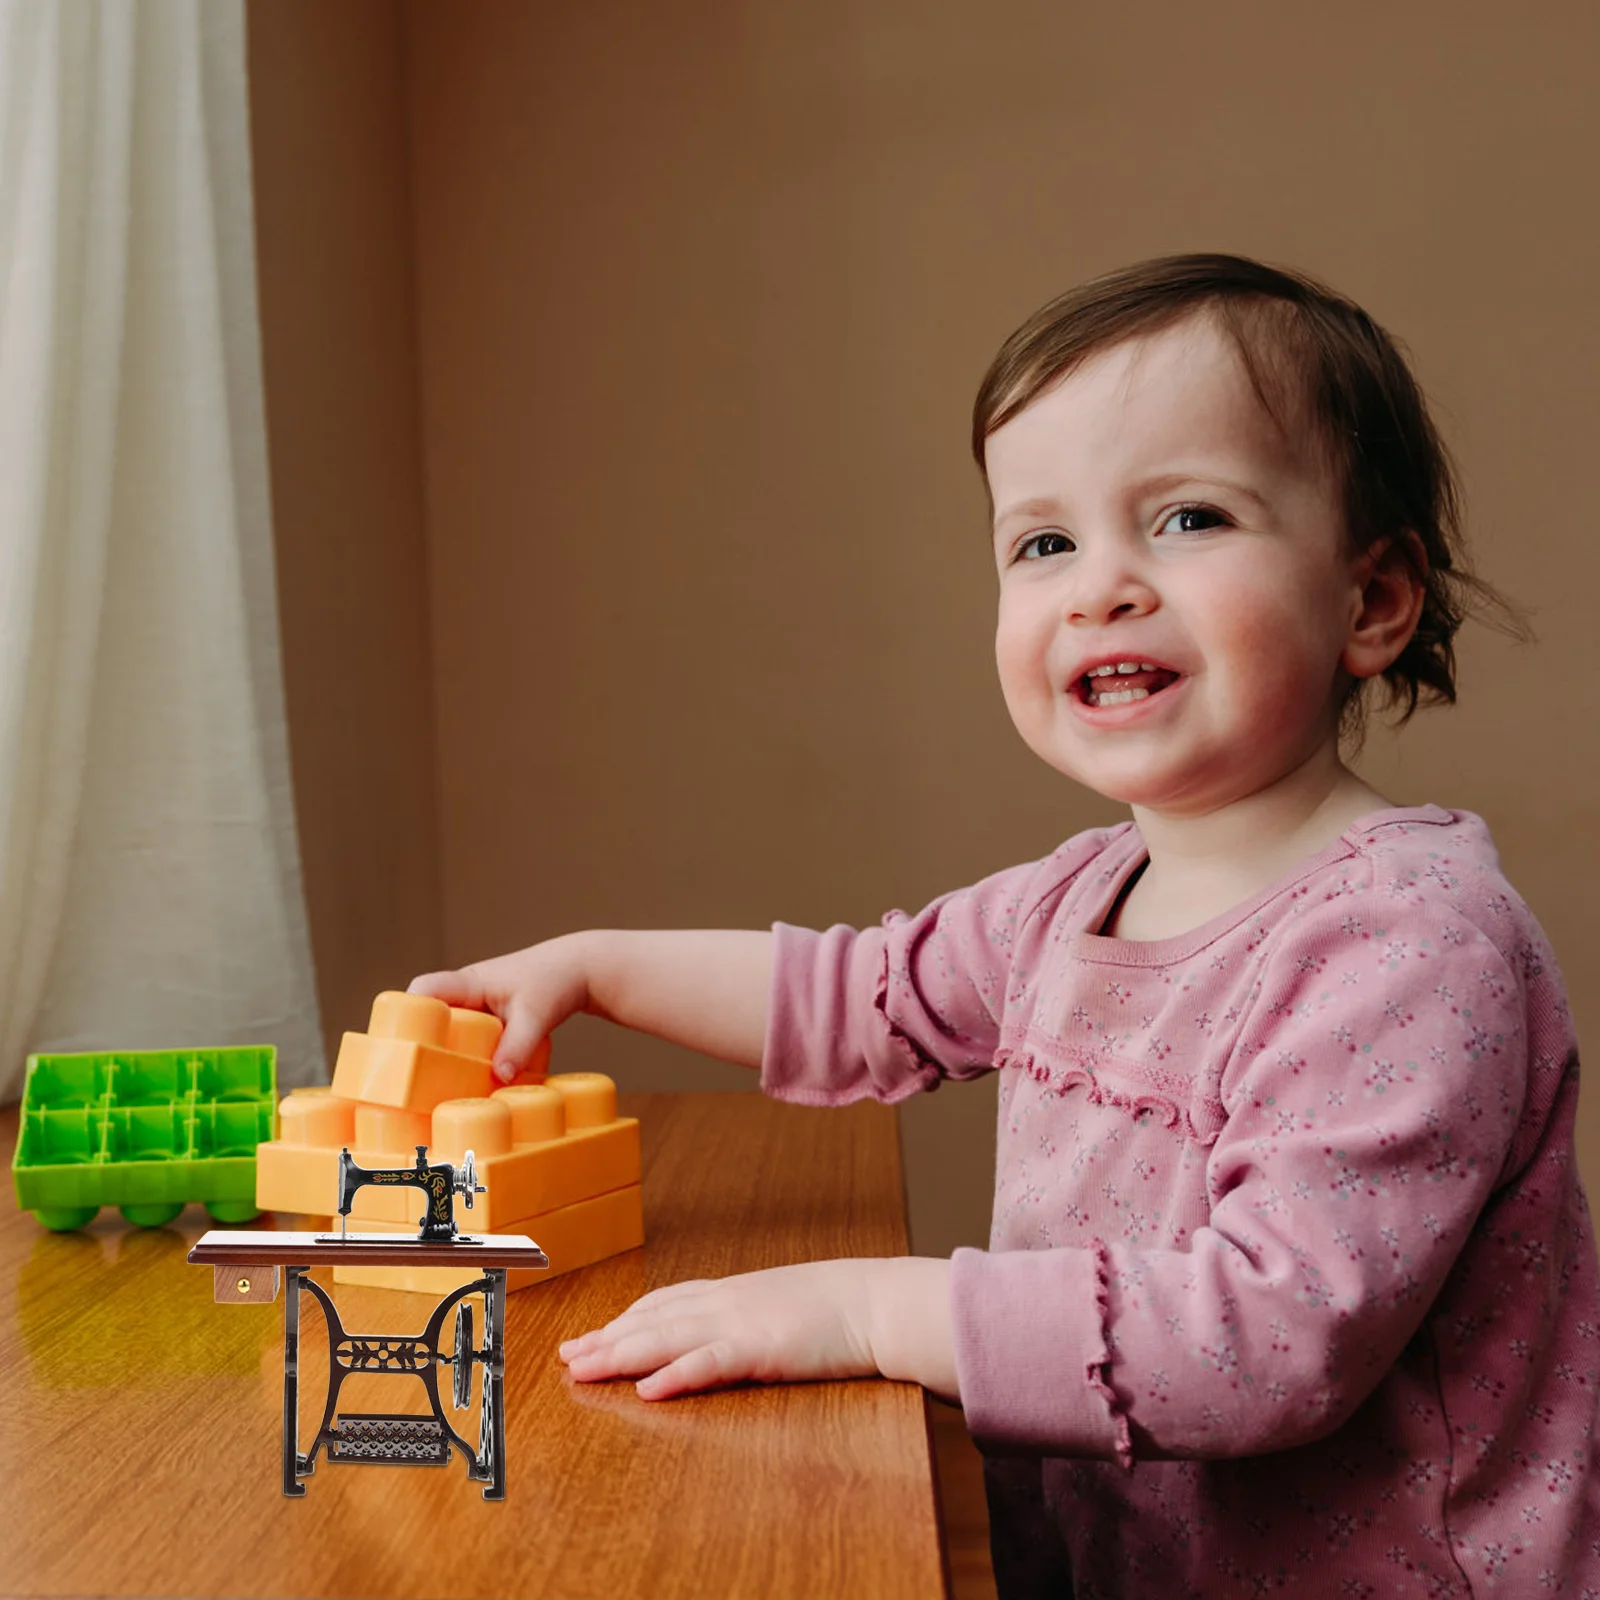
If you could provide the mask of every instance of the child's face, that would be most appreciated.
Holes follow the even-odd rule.
[[[1161,812],[1199,815],[1270,786],[1320,752],[1337,754],[1336,721],[1341,662],[1350,625],[1360,613],[1361,573],[1346,555],[1337,484],[1313,448],[1294,449],[1262,406],[1232,342],[1207,319],[1198,318],[1096,353],[988,438],[987,467],[996,515],[994,546],[1001,579],[996,656],[1007,706],[1026,743],[1050,765],[1108,797]],[[1146,698],[1104,707],[1086,705],[1078,678],[1086,665],[1107,661],[1151,662],[1181,675]],[[1145,676],[1111,680],[1140,685]]]

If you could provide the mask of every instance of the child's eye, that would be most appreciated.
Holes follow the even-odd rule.
[[[1056,531],[1047,531],[1027,537],[1017,548],[1014,559],[1021,561],[1039,559],[1043,557],[1065,553],[1072,544],[1068,536]]]
[[[1180,518],[1199,519],[1205,523],[1204,527],[1185,526],[1175,530],[1181,532],[1204,532],[1206,527],[1222,525],[1227,520],[1224,514],[1212,507],[1200,503],[1178,507],[1168,515],[1161,525],[1164,531],[1172,521]]]

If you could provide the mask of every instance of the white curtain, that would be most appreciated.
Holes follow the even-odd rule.
[[[27,1052],[275,1043],[283,1085],[321,1076],[322,1059],[290,786],[278,644],[255,285],[242,0],[0,0],[0,1100],[17,1098]]]

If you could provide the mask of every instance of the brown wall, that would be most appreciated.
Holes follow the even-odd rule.
[[[1371,738],[1362,773],[1390,798],[1478,810],[1561,957],[1582,1036],[1597,1032],[1593,719],[1600,679],[1580,610],[1600,573],[1580,471],[1594,426],[1600,117],[1590,90],[1600,16],[1576,1],[1516,16],[1485,4],[1322,8],[812,3],[351,5],[254,2],[251,21],[266,341],[298,794],[329,1027],[358,1025],[371,991],[427,962],[430,851],[439,862],[437,948],[455,962],[582,925],[860,924],[1126,814],[1037,764],[1008,725],[989,656],[994,584],[965,432],[976,380],[1000,339],[1043,299],[1087,274],[1158,252],[1225,248],[1305,267],[1352,294],[1407,341],[1463,465],[1480,570],[1535,610],[1541,643],[1521,650],[1474,626],[1460,636],[1460,705]],[[915,1241],[931,1253],[985,1238],[994,1109],[993,1082],[923,1097],[903,1111]],[[750,1076],[580,1019],[558,1041],[560,1065],[610,1070],[627,1087],[750,1085]],[[418,864],[405,918],[390,916],[378,860]],[[325,631],[344,604],[362,616],[358,664]],[[425,526],[432,658],[419,622],[417,553]],[[1588,1102],[1584,1157],[1600,1178],[1600,1118]],[[421,406],[420,474],[401,396],[411,386]],[[374,566],[391,586],[377,616],[364,587]],[[416,316],[406,320],[408,197]],[[429,752],[422,684],[432,683],[436,744]],[[340,704],[313,686],[342,670]],[[314,240],[286,231],[315,213]]]
[[[388,0],[271,0],[247,10],[260,311],[287,708],[306,891],[322,1018],[332,1060],[342,1030],[362,1027],[371,996],[443,960],[428,577],[421,480],[408,127],[401,14]]]

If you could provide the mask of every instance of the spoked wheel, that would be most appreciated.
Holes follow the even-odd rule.
[[[458,1305],[455,1323],[455,1343],[452,1399],[455,1409],[465,1409],[470,1399],[473,1359],[473,1321],[471,1305],[465,1299]]]

